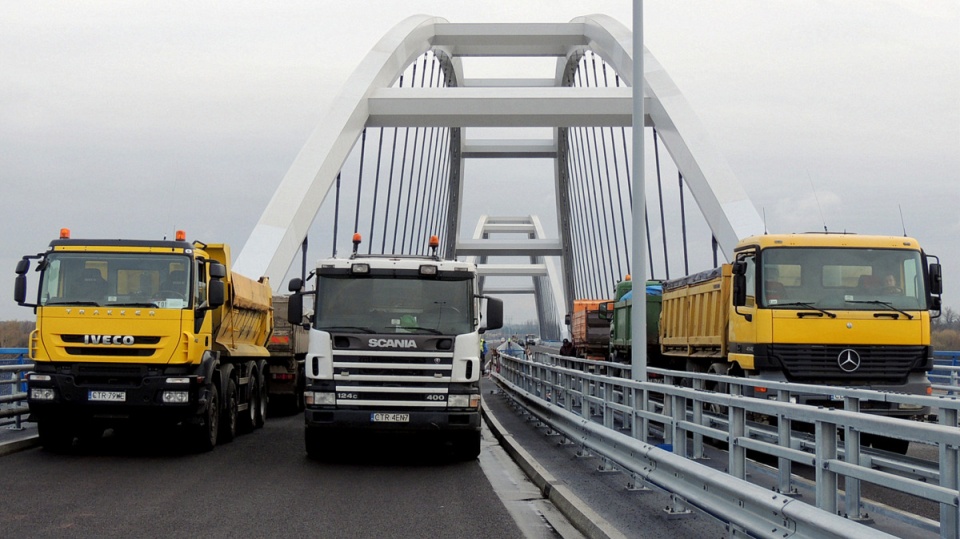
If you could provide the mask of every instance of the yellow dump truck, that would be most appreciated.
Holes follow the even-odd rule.
[[[930,311],[940,311],[942,285],[941,268],[936,258],[925,253],[915,238],[845,234],[772,234],[746,238],[736,246],[734,262],[709,271],[664,283],[659,334],[660,349],[666,358],[689,371],[736,375],[777,381],[867,388],[913,394],[930,394],[927,372],[933,367],[933,351],[930,345]],[[864,411],[891,416],[908,417],[924,415],[927,409],[897,403],[871,402]],[[800,397],[805,402],[832,406],[830,397]]]
[[[189,243],[181,230],[173,241],[72,239],[66,228],[43,254],[24,256],[16,267],[15,301],[36,311],[36,328],[30,339],[30,355],[36,367],[28,377],[28,403],[43,446],[56,452],[70,449],[76,440],[100,438],[107,427],[181,425],[190,443],[200,450],[210,450],[219,442],[231,441],[238,431],[248,431],[263,425],[266,414],[267,343],[273,327],[272,292],[266,277],[258,281],[230,272],[230,253],[227,244]],[[35,260],[39,276],[34,303],[27,302],[30,261]]]

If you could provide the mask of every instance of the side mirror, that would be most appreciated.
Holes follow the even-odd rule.
[[[564,318],[564,324],[568,326],[572,325],[571,324],[571,316],[570,314],[566,314]]]
[[[27,283],[27,276],[21,273],[17,275],[15,280],[14,299],[19,305],[23,305],[26,303]],[[26,261],[21,260],[21,263]],[[18,270],[20,265],[18,263]]]
[[[939,313],[942,309],[942,299],[938,296],[934,296],[936,297],[931,298],[930,306],[929,310],[933,311],[937,311],[939,317]]]
[[[741,276],[745,275],[746,271],[747,264],[742,260],[738,260],[732,263],[732,274],[735,275]]]
[[[25,275],[29,269],[30,263],[29,259],[25,258],[19,260],[16,267],[15,271],[17,275]]]
[[[613,302],[606,302],[600,304],[598,308],[598,317],[603,320],[610,320],[613,318],[614,306]]]
[[[209,268],[210,277],[216,279],[220,279],[225,278],[226,274],[225,265],[218,263],[210,263]]]
[[[300,291],[303,287],[303,280],[300,278],[292,278],[288,284],[288,291],[292,292],[296,292]]]
[[[503,302],[498,298],[493,298],[487,297],[486,316],[486,323],[485,328],[489,330],[501,328],[503,325]]]
[[[942,294],[943,285],[942,284],[942,278],[941,265],[938,263],[929,264],[929,277],[931,294],[937,295]]]
[[[223,305],[225,301],[225,284],[220,279],[212,279],[207,286],[207,306],[210,308],[217,308]],[[211,267],[211,276],[213,273]],[[224,266],[220,265],[221,269]]]
[[[290,324],[299,326],[303,324],[303,294],[293,294],[288,298],[287,319]]]

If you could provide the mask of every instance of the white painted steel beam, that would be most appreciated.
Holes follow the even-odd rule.
[[[557,158],[557,146],[556,141],[547,139],[540,140],[526,139],[498,139],[494,140],[468,140],[463,146],[461,153],[462,158]]]
[[[535,289],[531,286],[517,286],[513,287],[507,286],[488,286],[490,285],[484,287],[483,293],[486,295],[491,295],[495,296],[500,295],[527,295],[535,293]]]
[[[480,240],[458,240],[456,250],[458,255],[493,256],[559,256],[561,252],[560,240],[548,239],[498,240],[482,239]]]
[[[543,276],[547,275],[547,268],[545,264],[478,264],[478,275],[485,276]]]
[[[382,88],[373,92],[369,98],[368,127],[613,127],[628,127],[632,120],[632,101],[628,87],[600,88],[558,87],[554,88]]]
[[[434,45],[445,48],[454,56],[467,57],[476,56],[493,57],[565,56],[571,48],[583,47],[588,44],[582,25],[565,23],[505,23],[495,24],[473,23],[448,23],[437,25]]]

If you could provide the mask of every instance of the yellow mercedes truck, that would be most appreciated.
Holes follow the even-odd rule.
[[[739,375],[760,379],[810,384],[856,387],[921,395],[931,393],[927,372],[934,366],[930,338],[931,311],[940,311],[942,286],[941,267],[937,258],[924,252],[915,238],[909,237],[811,233],[807,234],[770,234],[744,238],[735,249],[735,261],[716,269],[664,283],[659,341],[662,354],[680,368],[692,371]],[[927,414],[927,409],[902,404],[875,402],[864,403],[864,411],[890,416],[911,417]],[[836,406],[829,397],[806,396],[804,402]]]
[[[248,431],[264,425],[266,404],[267,343],[273,326],[272,293],[266,277],[257,281],[230,272],[230,252],[227,244],[188,243],[184,231],[178,231],[175,240],[130,240],[72,239],[68,229],[61,229],[60,238],[51,242],[46,253],[24,256],[16,268],[15,299],[20,305],[34,308],[37,326],[31,336],[29,350],[36,367],[27,379],[30,420],[37,422],[40,441],[44,447],[54,451],[70,450],[76,440],[99,439],[107,428],[122,426],[154,428],[163,425],[181,425],[186,432],[186,441],[200,450],[211,450],[217,443],[231,441],[238,431]],[[31,261],[37,261],[36,302],[27,302]]]

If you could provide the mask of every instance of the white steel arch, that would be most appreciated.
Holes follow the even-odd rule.
[[[441,18],[419,15],[403,20],[379,41],[350,78],[326,115],[301,149],[237,258],[235,268],[243,274],[269,276],[274,283],[281,283],[335,178],[364,127],[554,127],[554,140],[471,143],[456,135],[451,184],[451,207],[458,205],[464,157],[553,157],[558,163],[566,149],[558,140],[563,127],[631,126],[632,119],[631,88],[589,88],[562,86],[569,64],[589,49],[609,63],[628,86],[632,80],[632,38],[630,30],[606,15],[591,15],[577,18],[568,23],[452,24]],[[648,50],[644,56],[646,125],[656,127],[728,260],[739,238],[763,232],[762,221],[736,177],[712,143],[679,90]],[[558,58],[555,79],[518,79],[464,80],[459,58],[467,56],[550,56]],[[395,88],[391,86],[416,58],[430,50],[448,61],[453,81],[444,88]],[[562,221],[570,212],[558,195],[559,243],[566,282],[563,287],[564,305],[572,303],[570,225]],[[450,236],[459,235],[459,214],[453,210],[447,224]],[[557,195],[563,193],[564,176],[557,164]]]

